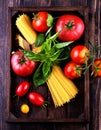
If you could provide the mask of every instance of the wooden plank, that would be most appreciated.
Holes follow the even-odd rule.
[[[66,0],[62,3],[62,1],[60,0],[56,1],[58,0],[52,0],[52,6],[79,6],[77,5],[82,6],[87,6],[87,0],[83,1],[85,0],[70,0],[66,1]]]
[[[101,89],[100,92],[100,98],[99,103],[100,101],[99,106],[99,114],[100,112],[99,117],[99,130],[101,129]]]
[[[100,130],[99,125],[100,127],[100,122],[101,118],[99,116],[101,109],[100,107],[99,107],[101,103],[100,98],[100,92],[101,88],[100,90],[101,79],[99,78],[100,79],[96,78],[92,78],[90,82],[91,89],[90,93],[91,91],[90,103],[91,101],[91,122],[90,129],[97,130],[97,129]],[[96,1],[97,0],[92,1],[92,7],[90,9],[90,29],[89,31],[90,39],[94,44],[96,46],[101,46],[100,44],[101,40],[101,36],[100,32],[101,28],[100,24],[101,26],[100,13],[101,7],[100,5],[101,1],[99,0]],[[101,53],[101,50],[96,53],[96,58],[99,58]],[[91,28],[92,26],[92,30]]]

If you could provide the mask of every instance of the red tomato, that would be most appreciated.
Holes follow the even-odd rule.
[[[67,63],[64,68],[64,73],[66,77],[71,79],[75,79],[81,76],[82,70],[80,68],[81,66],[76,64],[72,61],[71,61]]]
[[[50,19],[50,20],[49,22],[48,20],[49,16],[51,16],[48,12],[38,12],[34,17],[32,21],[32,27],[38,32],[42,32],[40,33],[45,32],[49,29],[49,28],[51,25],[48,25],[48,22],[50,23],[49,24],[52,24],[53,20],[52,16]]]
[[[95,77],[101,77],[101,59],[95,59],[94,61],[94,65],[92,67],[92,71]]]
[[[11,59],[11,66],[13,70],[15,73],[16,74],[20,76],[28,76],[34,72],[36,68],[37,64],[37,62],[34,62],[30,60],[25,56],[24,55],[21,51],[16,51],[18,52],[13,53]]]
[[[89,59],[90,53],[90,52],[86,46],[82,45],[77,45],[79,46],[75,46],[71,51],[70,56],[72,60],[73,61],[77,64],[83,64]]]
[[[28,91],[30,87],[30,86],[29,82],[25,81],[21,82],[16,88],[16,95],[19,96],[24,96]]]
[[[60,40],[65,41],[75,41],[79,39],[82,35],[84,31],[84,23],[81,18],[78,17],[78,16],[66,14],[67,15],[64,15],[60,16],[56,23],[56,32],[61,31],[58,37]]]
[[[45,102],[43,97],[38,93],[34,92],[30,92],[28,96],[29,101],[33,104],[37,106],[43,106]]]

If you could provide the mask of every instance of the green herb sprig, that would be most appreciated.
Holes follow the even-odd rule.
[[[70,47],[68,46],[74,41],[66,42],[61,43],[56,40],[60,32],[58,32],[53,35],[49,37],[49,35],[46,39],[45,37],[45,41],[42,43],[41,47],[41,51],[38,53],[34,53],[31,51],[26,50],[22,50],[22,51],[27,58],[33,61],[37,61],[41,63],[40,64],[35,72],[33,76],[33,82],[36,87],[41,85],[45,83],[49,77],[50,73],[51,75],[52,70],[52,66],[55,64],[59,64],[60,62],[69,58],[70,51]]]

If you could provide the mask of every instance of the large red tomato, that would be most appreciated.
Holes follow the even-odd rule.
[[[53,17],[47,12],[38,12],[34,17],[32,21],[32,27],[38,32],[42,32],[40,33],[45,32],[49,29],[49,28],[51,25],[53,21]]]
[[[21,51],[16,51],[16,52],[12,54],[11,59],[11,66],[13,70],[15,73],[16,74],[20,76],[28,76],[34,72],[37,66],[37,62],[35,62],[30,60],[25,56],[24,55]]]
[[[60,16],[56,23],[56,32],[57,32],[61,31],[58,37],[60,40],[65,41],[75,41],[79,39],[82,35],[84,31],[84,23],[82,19],[80,17],[73,15],[65,14],[67,15],[64,15]]]
[[[86,46],[82,45],[78,45],[73,48],[72,49],[70,55],[70,56],[72,60],[73,61],[77,64],[83,64],[87,61],[88,61],[90,54],[90,52]]]
[[[64,68],[64,73],[66,77],[71,79],[75,79],[81,76],[82,72],[81,68],[80,70],[81,66],[79,65],[78,65],[72,61],[71,61],[67,63]]]
[[[101,59],[95,59],[94,61],[94,65],[92,67],[92,71],[94,76],[97,77],[101,77]]]

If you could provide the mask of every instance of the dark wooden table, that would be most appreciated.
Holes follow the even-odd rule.
[[[46,6],[44,7],[67,6],[88,6],[89,10],[89,40],[95,43],[95,45],[100,45],[100,41],[101,41],[100,37],[101,37],[100,31],[101,27],[101,22],[100,18],[101,14],[100,15],[101,10],[101,6],[100,8],[101,3],[100,0],[0,0],[0,130],[30,130],[34,129],[39,130],[50,130],[48,129],[55,130],[97,130],[101,130],[101,99],[100,88],[101,80],[100,78],[90,79],[90,122],[88,123],[43,123],[7,123],[5,120],[6,115],[5,111],[6,105],[6,98],[7,100],[6,93],[6,80],[5,78],[8,70],[7,69],[5,64],[7,59],[6,59],[8,43],[7,38],[7,25],[8,25],[7,21],[8,11],[8,7],[41,7]],[[97,57],[101,56],[100,55],[100,50],[97,54]]]

